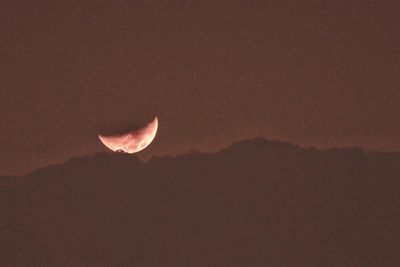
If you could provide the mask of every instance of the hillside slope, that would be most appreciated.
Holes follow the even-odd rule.
[[[25,176],[0,178],[0,266],[140,266],[243,267],[264,266],[396,266],[400,260],[400,153],[365,152],[360,149],[334,149],[321,151],[258,138],[233,144],[228,148],[213,154],[192,153],[172,158],[154,158],[145,164],[132,155],[101,153],[91,156],[72,159],[61,165],[45,167]]]

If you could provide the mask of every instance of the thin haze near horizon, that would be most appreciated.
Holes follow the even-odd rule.
[[[64,161],[70,157],[96,153],[105,149],[96,137],[98,133],[143,125],[156,115],[161,123],[155,141],[139,155],[145,159],[155,155],[173,155],[194,149],[205,151],[215,151],[235,141],[260,136],[270,139],[289,141],[305,146],[329,147],[336,146],[356,146],[379,150],[400,150],[400,124],[397,119],[400,112],[400,74],[400,44],[398,12],[400,5],[397,1],[246,1],[231,1],[222,4],[211,1],[3,1],[0,5],[0,134],[3,142],[0,154],[0,174],[22,173],[40,166]]]

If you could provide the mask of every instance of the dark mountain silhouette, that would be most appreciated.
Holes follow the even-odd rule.
[[[257,138],[237,143],[214,154],[191,153],[175,157],[154,158],[145,164],[132,155],[104,153],[72,159],[61,165],[44,167],[22,177],[1,177],[0,182],[0,266],[132,266],[145,267],[160,266],[223,267],[246,266],[398,266],[400,258],[400,153],[366,152],[357,148],[320,150]]]

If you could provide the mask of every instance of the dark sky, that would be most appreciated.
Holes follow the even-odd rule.
[[[400,150],[400,68],[399,1],[348,0],[328,1],[208,1],[67,1],[25,1],[3,0],[0,5],[0,135],[3,141],[0,153],[0,174],[25,172],[38,166],[61,162],[73,156],[92,154],[105,149],[96,137],[96,133],[142,125],[158,114],[160,125],[158,134],[152,145],[139,155],[145,159],[153,155],[171,155],[191,150],[214,151],[235,141],[256,136],[289,141],[306,146],[328,147],[333,146],[361,146],[368,149],[387,150]]]

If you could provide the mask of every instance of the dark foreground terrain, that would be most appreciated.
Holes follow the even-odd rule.
[[[322,151],[297,147],[290,144],[256,139],[234,144],[229,148],[214,154],[191,153],[173,158],[155,158],[144,164],[133,155],[102,153],[87,157],[72,159],[62,165],[45,167],[23,177],[1,177],[0,182],[0,266],[62,266],[81,267],[124,266],[145,267],[160,266],[183,267],[324,266],[400,266],[400,153],[365,152],[359,149],[335,149]]]

